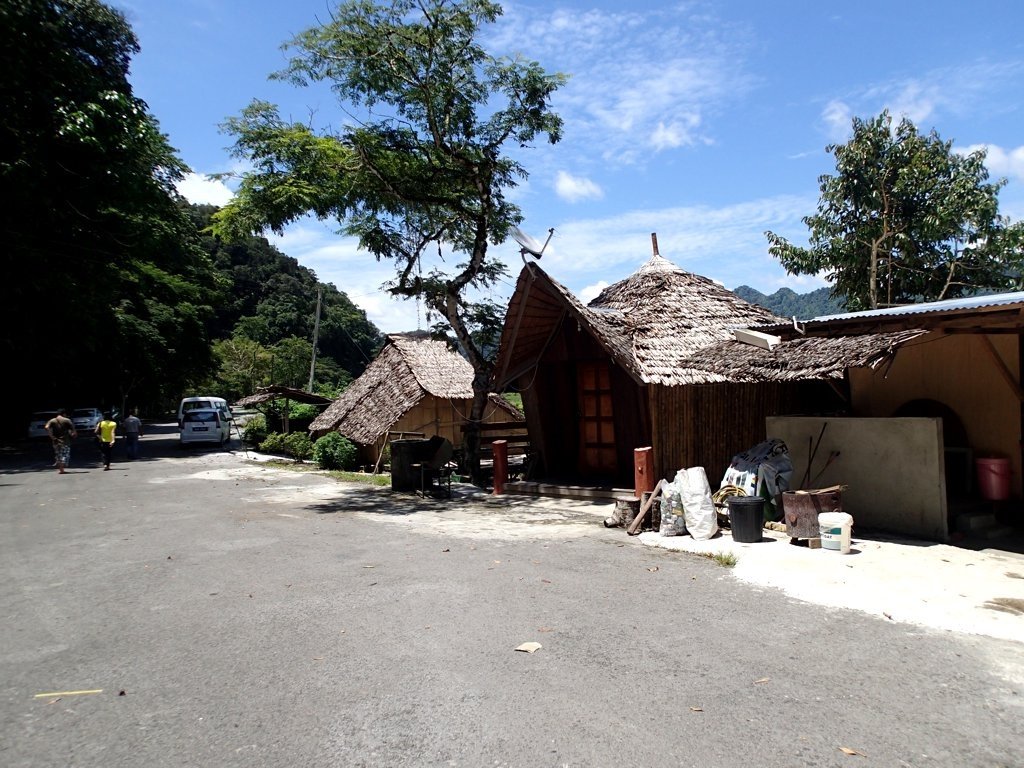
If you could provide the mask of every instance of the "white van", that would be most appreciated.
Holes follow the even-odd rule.
[[[179,427],[179,438],[181,446],[192,443],[215,443],[223,448],[230,440],[230,422],[223,417],[223,412],[218,408],[186,408],[182,416],[182,422]]]
[[[221,421],[230,422],[233,417],[227,402],[225,399],[211,396],[196,396],[183,398],[180,403],[177,413],[177,419],[179,430],[182,426],[184,414],[188,411],[201,409],[205,410],[212,409],[219,411],[221,415]]]

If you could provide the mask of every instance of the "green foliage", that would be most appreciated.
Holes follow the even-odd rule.
[[[313,444],[309,436],[306,432],[292,432],[285,436],[284,445],[286,453],[291,456],[297,461],[304,461],[311,458],[313,451]]]
[[[276,454],[286,454],[285,442],[286,436],[284,433],[272,432],[266,435],[262,442],[259,443],[258,447],[261,452]]]
[[[770,295],[766,295],[746,285],[735,288],[734,293],[746,301],[766,308],[782,317],[795,317],[801,320],[807,320],[816,317],[840,313],[846,309],[841,299],[832,298],[830,289],[822,288],[803,294],[798,294],[788,288],[782,288]]]
[[[507,392],[502,394],[502,397],[506,400],[521,412],[523,412],[523,404],[522,395],[517,392]]]
[[[206,331],[214,293],[195,229],[183,212],[173,185],[187,169],[169,145],[143,101],[134,96],[128,77],[131,59],[140,48],[122,13],[96,0],[8,0],[0,5],[0,166],[0,225],[6,246],[0,259],[4,275],[18,275],[2,305],[0,323],[8,330],[4,362],[15,371],[38,371],[31,383],[31,397],[46,402],[73,392],[84,401],[116,402],[169,400],[210,368],[210,351]],[[4,380],[4,391],[11,401],[24,402],[25,380]],[[39,365],[39,354],[61,339],[60,365]]]
[[[257,343],[262,353],[256,364],[236,359],[214,388],[226,392],[239,381],[249,379],[252,385],[241,394],[250,394],[259,386],[285,383],[271,367],[272,348],[286,339],[312,340],[318,288],[322,296],[315,385],[342,386],[361,374],[383,342],[383,336],[361,309],[333,285],[319,283],[315,273],[281,252],[262,237],[244,236],[227,244],[207,231],[203,238],[203,247],[210,254],[225,289],[210,330],[214,338]],[[211,206],[191,206],[190,216],[197,227],[207,230],[217,209]],[[301,380],[302,389],[308,384],[309,357],[307,356]]]
[[[302,86],[326,80],[343,103],[345,118],[338,133],[316,133],[308,124],[286,122],[273,105],[256,100],[223,127],[235,137],[234,153],[254,169],[243,176],[235,198],[214,217],[214,231],[225,237],[247,236],[268,227],[277,230],[310,213],[322,219],[333,218],[374,257],[393,260],[397,275],[387,288],[396,295],[421,297],[430,312],[445,319],[475,371],[472,418],[479,419],[486,404],[491,362],[474,325],[487,308],[469,299],[470,292],[494,285],[506,272],[501,262],[487,256],[489,243],[505,241],[510,228],[521,220],[520,211],[505,195],[528,175],[524,167],[503,153],[506,145],[527,146],[544,134],[552,143],[560,139],[563,121],[550,110],[550,97],[566,78],[546,73],[536,62],[493,58],[479,40],[503,10],[491,0],[394,0],[387,2],[352,0],[339,5],[324,24],[301,33],[289,45],[295,56],[277,78]],[[423,259],[436,247],[441,265],[424,269]],[[441,244],[456,255],[441,255]]]
[[[791,274],[825,274],[834,285],[832,295],[845,297],[847,306],[853,310],[958,297],[988,290],[1008,290],[1018,287],[1024,261],[1024,224],[1012,224],[998,214],[997,194],[1005,179],[989,184],[984,150],[959,155],[933,131],[922,136],[910,120],[904,119],[894,129],[888,112],[869,120],[853,119],[853,136],[847,144],[827,147],[835,157],[837,174],[821,176],[818,214],[803,218],[810,231],[809,248],[797,247],[775,233],[767,232],[771,252]]]
[[[306,432],[295,432],[286,434],[273,432],[266,435],[265,439],[259,445],[259,450],[265,453],[288,455],[297,461],[303,461],[308,459],[312,456],[313,444]]]
[[[353,443],[338,432],[331,432],[322,436],[314,442],[312,457],[315,462],[321,469],[336,470],[351,470],[357,466],[358,458],[358,449]]]
[[[242,435],[242,439],[246,444],[260,446],[267,439],[268,435],[266,420],[262,414],[258,414],[249,419],[244,428]]]

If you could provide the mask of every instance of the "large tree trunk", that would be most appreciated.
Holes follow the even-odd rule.
[[[465,462],[470,474],[471,482],[481,487],[486,483],[480,465],[481,459],[480,452],[481,432],[480,427],[488,401],[493,366],[477,347],[459,310],[457,288],[450,284],[444,306],[437,309],[442,309],[474,370],[472,386],[473,392],[472,406],[464,435],[464,447]]]

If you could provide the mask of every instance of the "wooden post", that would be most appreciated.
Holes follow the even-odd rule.
[[[654,477],[654,462],[652,446],[634,449],[634,474],[635,496],[640,499],[645,492],[653,491],[656,483]]]
[[[507,440],[496,440],[492,442],[494,482],[493,495],[499,495],[504,493],[504,485],[508,475],[508,465]]]

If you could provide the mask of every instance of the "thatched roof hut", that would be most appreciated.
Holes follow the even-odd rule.
[[[443,342],[433,340],[424,332],[388,335],[389,341],[362,375],[351,384],[309,427],[315,438],[331,431],[338,431],[357,444],[368,448],[371,460],[375,461],[389,435],[442,435],[457,445],[462,441],[462,429],[471,408],[473,371],[472,366]],[[484,421],[522,420],[522,414],[503,398],[493,394]]]
[[[512,385],[521,389],[532,443],[540,458],[540,472],[550,478],[631,487],[634,448],[653,446],[657,471],[662,477],[683,466],[705,465],[710,476],[723,471],[732,455],[763,439],[765,416],[801,410],[834,409],[842,405],[826,379],[841,379],[848,366],[876,366],[890,358],[895,348],[921,334],[912,329],[858,336],[854,339],[786,338],[768,350],[737,341],[733,331],[756,326],[778,327],[788,322],[704,277],[683,270],[658,254],[654,253],[635,273],[607,288],[586,306],[533,262],[521,271],[507,314],[496,367],[496,389]]]

